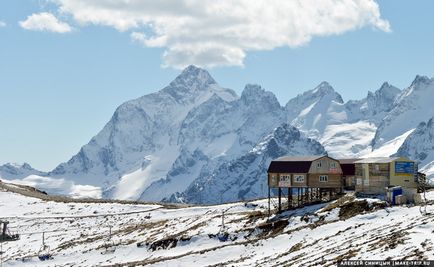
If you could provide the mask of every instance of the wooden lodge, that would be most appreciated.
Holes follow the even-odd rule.
[[[278,207],[279,213],[282,209],[282,194],[285,194],[288,199],[287,204],[288,209],[323,200],[325,196],[330,200],[342,191],[343,183],[342,175],[343,173],[339,161],[327,156],[317,156],[295,157],[286,156],[273,160],[270,164],[268,171],[269,200],[272,190],[277,191],[278,197]]]
[[[402,188],[402,194],[411,202],[424,181],[422,173],[418,173],[418,167],[416,162],[404,157],[390,157],[355,159],[335,159],[328,156],[312,156],[298,157],[286,156],[273,160],[270,164],[268,170],[269,206],[272,192],[278,196],[278,212],[282,211],[282,198],[287,204],[287,210],[308,204],[315,203],[325,200],[330,200],[334,198],[345,189],[354,191],[360,194],[369,195],[378,195],[387,196],[388,192],[397,188]]]

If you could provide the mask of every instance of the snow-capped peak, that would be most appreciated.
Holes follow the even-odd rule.
[[[396,96],[400,91],[401,90],[387,82],[384,82],[380,88],[380,89],[376,91],[376,94],[385,96],[386,97],[390,97],[395,98]]]
[[[370,91],[368,92],[367,101],[367,106],[363,107],[362,105],[362,109],[366,108],[374,112],[373,113],[374,116],[377,112],[384,111],[388,111],[394,106],[392,106],[395,100],[400,93],[400,89],[394,86],[389,84],[388,82],[384,82],[380,88],[373,93]]]
[[[170,87],[184,87],[196,89],[203,89],[207,88],[210,84],[217,84],[216,82],[209,73],[209,72],[203,69],[197,67],[193,65],[190,65],[182,71],[181,75],[178,75],[174,81],[170,83]]]
[[[339,103],[343,103],[343,100],[340,94],[336,92],[332,86],[326,81],[322,81],[318,86],[311,90],[306,92],[307,94],[311,94],[316,96],[325,97],[329,95],[333,95],[334,99],[333,100]]]
[[[412,86],[416,86],[420,84],[426,84],[430,83],[432,79],[429,78],[429,77],[421,75],[416,75],[416,76],[411,85]]]
[[[22,164],[14,162],[12,163],[7,163],[2,166],[0,166],[1,167],[5,167],[17,169],[30,170],[35,170],[31,165],[25,162]]]
[[[244,104],[249,105],[260,102],[268,105],[272,105],[280,107],[280,105],[276,97],[272,92],[264,90],[260,85],[254,84],[247,84],[244,89],[241,96],[241,99]]]
[[[42,172],[37,170],[32,167],[27,163],[20,164],[18,163],[7,163],[5,164],[0,166],[0,178],[10,179],[23,178],[33,174],[40,175],[44,175],[46,174]]]

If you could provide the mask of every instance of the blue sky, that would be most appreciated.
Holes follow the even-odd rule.
[[[145,22],[140,18],[127,24],[120,18],[113,20],[98,15],[104,6],[96,6],[80,11],[67,0],[43,1],[24,1],[0,1],[0,164],[8,162],[27,162],[40,170],[50,170],[73,155],[99,131],[110,118],[116,107],[125,101],[159,90],[169,83],[179,72],[183,65],[193,63],[205,66],[219,83],[240,93],[246,83],[256,83],[275,93],[282,105],[296,95],[314,87],[322,81],[328,81],[346,100],[363,98],[369,90],[377,90],[385,80],[400,88],[408,86],[417,74],[434,77],[434,1],[428,0],[413,1],[393,0],[378,1],[381,20],[373,23],[344,21],[342,23],[357,23],[348,28],[333,24],[335,34],[323,29],[318,34],[302,32],[297,35],[283,29],[273,30],[276,24],[262,14],[264,20],[264,36],[239,34],[239,39],[220,42],[219,36],[210,36],[201,32],[196,24],[187,25],[193,33],[199,32],[194,43],[171,25]],[[35,20],[29,20],[29,15],[52,13],[58,28],[35,28]],[[154,14],[185,12],[196,12],[184,7],[177,7],[170,11],[168,6],[152,6]],[[207,33],[207,27],[215,31],[220,17],[204,22],[196,17]],[[185,56],[185,47],[193,47],[194,51],[206,51],[201,54],[193,54],[191,63]],[[227,59],[216,56],[226,52],[233,57]],[[367,9],[363,16],[374,16],[372,9]],[[251,21],[241,26],[259,27]],[[383,25],[384,20],[390,24],[390,31]],[[211,49],[204,44],[219,44]],[[159,27],[160,32],[156,35],[154,27]],[[151,19],[161,22],[161,17]],[[282,37],[287,45],[281,45]],[[307,41],[300,37],[309,36]],[[123,7],[126,13],[129,7]],[[143,24],[134,25],[138,21]]]

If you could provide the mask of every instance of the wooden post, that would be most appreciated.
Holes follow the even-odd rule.
[[[280,214],[281,210],[281,195],[282,191],[281,193],[281,189],[282,188],[278,187],[278,211]]]
[[[300,189],[298,186],[297,191],[297,207],[301,206],[300,205]]]
[[[309,188],[309,202],[312,203],[312,188]]]
[[[271,215],[271,205],[270,201],[271,193],[271,189],[272,188],[268,187],[268,217],[272,216]]]
[[[291,204],[291,197],[292,199],[291,194],[291,189],[292,188],[288,187],[288,211],[292,205],[291,206],[292,202]]]

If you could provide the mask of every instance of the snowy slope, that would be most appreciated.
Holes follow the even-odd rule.
[[[434,107],[433,103],[434,91],[434,78],[429,78],[425,76],[417,76],[409,87],[402,91],[395,101],[393,109],[385,116],[378,128],[374,139],[372,143],[374,149],[378,148],[387,142],[403,134],[411,129],[415,129],[420,122],[427,121],[434,115]]]
[[[370,153],[372,149],[371,144],[378,126],[386,114],[393,108],[393,104],[400,90],[386,82],[378,89],[374,92],[369,91],[367,97],[360,100],[351,100],[345,103],[333,103],[325,114],[329,114],[330,119],[319,140],[324,146],[328,152],[330,156],[344,158],[353,157],[358,158]]]
[[[434,224],[432,217],[420,215],[418,206],[382,208],[382,203],[377,200],[348,198],[332,205],[320,204],[291,211],[270,218],[275,224],[267,223],[267,200],[259,200],[246,204],[241,202],[222,205],[179,208],[148,204],[86,203],[45,201],[0,190],[0,205],[3,217],[9,220],[11,231],[18,231],[21,237],[18,241],[3,243],[3,266],[111,266],[117,264],[124,266],[207,266],[211,265],[252,266],[335,266],[338,259],[408,259],[417,260],[434,258],[432,235]],[[50,247],[52,259],[44,262],[38,260],[37,254],[42,244],[42,232],[45,232],[45,244]],[[221,230],[223,210],[225,227],[230,236],[228,242],[220,242],[215,235]],[[426,207],[428,212],[434,212],[432,203]],[[111,253],[103,254],[106,246],[112,249]],[[434,200],[434,192],[429,192],[428,197]],[[112,235],[109,240],[109,227],[112,227]]]
[[[166,201],[173,202],[200,203],[204,204],[217,203],[223,203],[233,201],[259,198],[267,196],[267,170],[271,160],[284,155],[322,155],[326,153],[321,144],[314,140],[307,138],[296,128],[287,124],[283,124],[275,129],[270,134],[265,137],[250,151],[244,155],[231,161],[221,164],[212,174],[203,175],[197,179],[181,194],[174,195]]]

